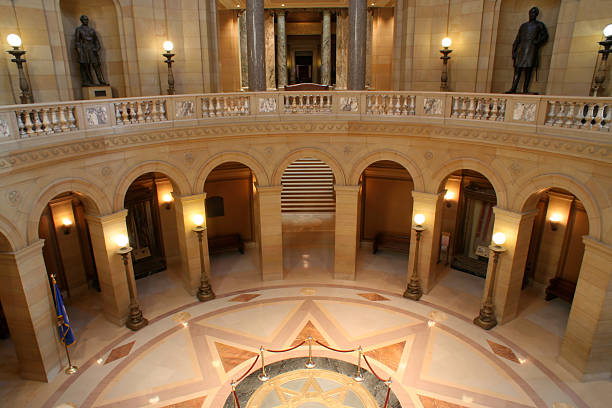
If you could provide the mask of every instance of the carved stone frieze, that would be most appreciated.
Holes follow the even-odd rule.
[[[10,136],[10,129],[8,124],[5,120],[1,119],[0,120],[0,138],[9,138]]]

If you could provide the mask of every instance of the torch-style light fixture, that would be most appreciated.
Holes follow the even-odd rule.
[[[210,284],[205,268],[203,248],[203,232],[207,229],[203,226],[205,220],[203,215],[199,214],[193,214],[192,219],[195,225],[193,230],[197,235],[199,243],[199,249],[201,272],[201,283],[197,293],[197,298],[202,302],[214,299],[215,295]]]
[[[448,91],[448,61],[451,57],[448,55],[453,51],[448,48],[452,45],[452,40],[448,37],[442,38],[441,44],[443,48],[440,52],[442,53],[442,57],[439,58],[443,60],[443,66],[441,78],[441,84],[440,91]]]
[[[425,216],[422,214],[416,214],[414,217],[414,221],[415,225],[413,227],[416,233],[416,240],[415,255],[413,267],[413,272],[407,287],[403,295],[405,297],[417,301],[421,298],[422,294],[422,289],[420,284],[420,280],[418,274],[418,259],[420,242],[421,234],[425,229],[422,224],[425,222]]]
[[[446,192],[444,196],[444,200],[446,204],[446,207],[450,208],[452,204],[452,200],[454,199],[455,195],[455,193],[454,192],[449,190],[449,191]]]
[[[116,252],[122,257],[127,281],[130,299],[128,319],[125,326],[134,331],[136,331],[148,325],[148,320],[144,318],[138,301],[136,289],[134,284],[134,280],[128,265],[128,256],[133,249],[133,248],[129,246],[129,240],[127,236],[123,234],[115,236],[115,241],[119,248]]]
[[[494,294],[495,278],[499,255],[506,250],[502,246],[506,241],[506,237],[504,233],[498,232],[492,236],[493,243],[489,247],[493,255],[493,266],[491,270],[490,282],[489,285],[486,299],[480,310],[479,316],[474,319],[473,323],[486,330],[490,330],[497,325],[494,302],[493,298]]]
[[[553,213],[549,218],[549,220],[551,227],[552,231],[557,231],[561,221],[562,221],[562,217],[561,214],[557,213]]]
[[[71,228],[71,227],[73,223],[72,219],[68,218],[69,217],[64,217],[62,220],[62,225],[63,233],[66,235],[70,234]]]
[[[599,91],[606,80],[607,68],[607,62],[612,46],[612,24],[608,24],[603,30],[603,34],[605,38],[603,41],[600,41],[597,43],[604,47],[597,52],[603,55],[602,56],[598,69],[593,79],[592,96],[598,96]]]
[[[173,199],[172,195],[169,193],[164,193],[162,197],[162,201],[166,210],[170,210]]]
[[[15,58],[11,59],[11,61],[16,63],[18,70],[20,91],[21,89],[20,102],[23,104],[33,103],[34,102],[31,91],[30,85],[24,73],[23,64],[27,61],[23,57],[26,53],[26,51],[20,49],[22,42],[21,38],[15,34],[9,34],[7,37],[7,42],[14,49],[6,51]]]
[[[166,41],[162,44],[165,51],[163,55],[166,59],[165,63],[168,65],[168,95],[175,95],[174,82],[174,78],[172,68],[172,63],[175,61],[171,58],[176,54],[172,53],[173,47],[173,43],[170,41]]]

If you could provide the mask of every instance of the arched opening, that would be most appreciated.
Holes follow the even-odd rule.
[[[335,201],[334,185],[335,179],[332,169],[322,160],[312,157],[303,157],[294,161],[285,168],[281,180],[282,187],[281,198],[283,242],[283,266],[285,278],[301,278],[307,273],[309,277],[322,276],[328,278],[333,274],[334,264]]]
[[[546,330],[560,338],[564,336],[577,282],[578,282],[584,251],[582,237],[589,234],[589,221],[587,213],[581,201],[569,191],[557,188],[549,188],[529,198],[526,210],[536,212],[534,221],[523,279],[522,292],[519,307],[519,315],[542,327]]]
[[[9,374],[14,377],[17,378],[19,374],[19,362],[11,336],[9,327],[3,307],[4,300],[0,294],[0,361],[3,361],[0,365],[0,372],[4,374]],[[0,254],[13,251],[13,247],[8,239],[4,234],[0,233]]]
[[[204,190],[206,194],[206,215],[207,235],[211,266],[211,277],[217,284],[221,281],[235,279],[238,271],[241,278],[259,279],[259,255],[256,247],[259,237],[256,178],[254,172],[246,165],[236,162],[226,162],[214,168],[207,177],[204,186]]]
[[[358,280],[365,281],[378,281],[382,280],[389,283],[395,288],[405,287],[406,281],[412,222],[411,218],[413,203],[412,192],[414,188],[414,183],[410,174],[403,166],[396,162],[388,160],[380,160],[371,164],[362,172],[359,183],[361,187],[359,201],[358,234],[360,245],[356,270]]]

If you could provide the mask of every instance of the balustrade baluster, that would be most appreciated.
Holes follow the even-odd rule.
[[[39,112],[39,111],[35,109],[33,110],[32,111],[33,123],[34,133],[39,134],[44,132],[42,128],[42,122],[40,121]]]
[[[70,131],[74,131],[78,130],[76,119],[74,112],[75,108],[72,106],[67,108],[68,110],[68,118]]]
[[[60,127],[62,132],[66,132],[69,130],[68,121],[66,116],[65,109],[64,107],[59,107],[59,117]]]
[[[557,100],[552,102],[549,102],[548,106],[547,119],[544,125],[553,126],[554,121],[556,113]]]
[[[117,103],[114,104],[115,110],[115,120],[117,125],[121,125],[123,124],[122,117],[119,104]]]
[[[126,125],[130,123],[129,119],[128,110],[128,103],[121,102],[120,106],[121,106],[120,112],[121,111],[122,122],[125,126]]]
[[[593,128],[594,126],[597,130],[601,130],[603,126],[602,122],[604,119],[603,115],[604,111],[603,106],[599,105],[597,105],[597,112],[594,116],[594,121]]]
[[[55,108],[51,108],[51,119],[54,133],[60,133],[61,131],[60,123],[58,117],[58,109],[57,107]]]
[[[159,102],[160,106],[160,119],[163,121],[167,121],[168,119],[166,113],[165,102],[164,100],[160,100]]]
[[[203,98],[201,99],[202,117],[207,117],[209,116],[208,103],[208,98]]]
[[[415,115],[416,113],[415,109],[416,107],[416,97],[414,96],[410,96],[409,112],[407,113],[410,115]]]
[[[51,110],[51,108],[45,108],[41,109],[41,111],[42,116],[43,120],[42,121],[44,129],[46,134],[52,134],[54,133],[52,125],[49,114]]]
[[[33,129],[33,124],[30,111],[25,111],[25,123],[26,133],[29,135],[31,135],[35,133]]]
[[[374,115],[378,115],[379,114],[379,110],[378,95],[373,95],[374,103],[372,107],[372,111]]]
[[[592,129],[594,122],[594,112],[596,105],[595,103],[592,103],[588,105],[588,111],[585,118],[587,122],[584,124],[590,129]]]
[[[506,100],[504,99],[499,99],[499,104],[498,115],[496,119],[498,121],[503,121],[505,120],[506,106]]]
[[[583,103],[579,103],[578,105],[578,109],[576,115],[575,122],[575,126],[580,129],[581,128],[585,125],[586,121],[585,116],[588,105],[587,105]]]
[[[560,102],[559,105],[559,109],[556,114],[554,119],[553,126],[560,126],[562,127],[564,123],[564,119],[566,115],[566,107],[567,103],[565,102]]]
[[[605,104],[605,113],[604,118],[602,122],[604,131],[605,130],[610,131],[611,125],[610,127],[610,122],[612,119],[612,106],[609,104]]]
[[[461,98],[459,97],[453,97],[453,103],[451,115],[453,117],[458,118],[460,114],[460,107]]]
[[[19,134],[23,137],[23,136],[27,135],[26,129],[23,118],[26,115],[25,110],[21,110],[23,111],[15,112],[19,130]]]
[[[151,101],[152,105],[152,120],[153,122],[157,122],[160,121],[160,115],[158,107],[158,102],[157,100],[153,100]]]
[[[466,117],[468,119],[473,119],[475,116],[475,110],[476,108],[475,103],[475,99],[477,98],[471,97],[470,96],[469,101]]]
[[[475,118],[479,120],[482,120],[485,112],[484,106],[486,102],[486,98],[477,98],[476,103],[476,107]]]
[[[143,111],[145,106],[149,103],[145,101],[140,101],[138,102],[137,103],[137,111],[136,111],[138,123],[142,123],[146,122],[146,116]]]
[[[568,108],[566,112],[565,122],[564,120],[563,126],[569,128],[573,128],[574,126],[574,114],[576,102],[569,102],[568,104]]]
[[[488,118],[488,120],[496,121],[499,113],[498,112],[498,103],[497,99],[493,98],[491,100],[491,106],[490,115]]]
[[[393,113],[395,117],[396,116],[401,115],[400,106],[400,96],[398,95],[394,95],[393,98],[395,101]]]

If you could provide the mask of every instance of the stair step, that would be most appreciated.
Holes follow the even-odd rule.
[[[284,172],[281,179],[283,187],[281,194],[281,207],[283,212],[335,212],[335,206],[334,177],[332,170],[323,162],[317,159],[309,158],[302,158],[291,163]]]

